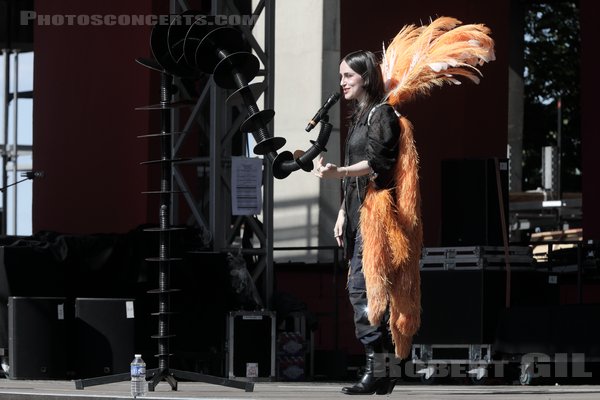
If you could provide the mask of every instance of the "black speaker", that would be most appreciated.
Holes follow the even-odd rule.
[[[41,246],[39,242],[23,239],[17,240],[6,237],[0,239],[0,352],[8,347],[8,300],[9,296],[22,297],[65,297],[65,274],[63,269],[57,261],[57,256],[61,250],[50,246]],[[4,245],[3,241],[15,242],[11,246]]]
[[[500,318],[505,309],[506,301],[506,273],[505,269],[482,268],[472,269],[421,270],[421,326],[413,342],[420,344],[487,344],[494,343]],[[559,296],[557,285],[548,284],[548,275],[535,270],[517,269],[512,272],[511,285],[511,308],[526,308],[556,306]],[[515,329],[526,329],[516,324]],[[521,337],[529,337],[528,334]]]
[[[67,320],[68,312],[65,312],[65,298],[41,297],[19,297],[11,296],[8,300],[9,351],[10,379],[67,379]]]
[[[505,271],[480,269],[478,270],[421,270],[422,307],[421,326],[414,339],[414,343],[423,344],[486,344],[493,343],[499,311],[503,309],[505,302]]]
[[[135,352],[135,325],[134,300],[121,298],[75,298],[75,330],[76,334],[75,357],[75,371],[77,376],[81,378],[87,378],[128,372],[130,364]]]
[[[441,238],[442,246],[471,246],[480,245],[503,246],[502,226],[498,191],[495,159],[457,159],[455,160],[443,160],[441,176],[442,184],[442,215]],[[508,159],[498,159],[498,163],[504,213],[505,226],[508,226]]]

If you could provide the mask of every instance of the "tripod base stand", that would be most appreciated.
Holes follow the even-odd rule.
[[[149,391],[154,391],[155,387],[163,380],[167,382],[171,386],[172,390],[177,391],[178,387],[178,383],[177,378],[195,382],[200,382],[230,387],[238,389],[243,389],[247,392],[253,392],[254,387],[254,383],[250,382],[239,381],[198,373],[173,369],[160,369],[156,368],[147,371],[150,380],[148,382],[148,387]],[[82,390],[86,387],[111,383],[126,381],[130,379],[130,373],[124,373],[106,376],[83,379],[75,380],[76,389]]]
[[[213,384],[235,388],[239,389],[243,389],[247,392],[252,392],[254,388],[254,383],[250,382],[238,381],[204,374],[174,369],[153,369],[149,371],[152,377],[148,383],[149,391],[154,391],[154,388],[163,380],[167,381],[173,390],[177,391],[177,382],[176,378],[184,379],[189,381]]]
[[[117,374],[98,377],[89,378],[83,379],[74,380],[75,384],[77,390],[82,390],[86,387],[99,385],[119,382],[126,381],[130,379],[130,373],[120,373],[122,374]]]

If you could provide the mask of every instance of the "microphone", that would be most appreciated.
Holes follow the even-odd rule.
[[[323,105],[318,111],[308,124],[306,128],[305,127],[306,132],[310,132],[317,124],[333,105],[339,100],[340,96],[339,92],[333,92],[329,97]]]
[[[45,176],[45,172],[43,171],[29,171],[25,172],[23,172],[22,171],[21,176],[28,179],[40,178],[42,178]]]

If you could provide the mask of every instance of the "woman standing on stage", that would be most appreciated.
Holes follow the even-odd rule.
[[[461,25],[459,20],[449,17],[441,17],[424,26],[409,25],[402,28],[384,52],[380,63],[372,52],[356,51],[345,56],[340,65],[340,83],[345,99],[352,102],[353,108],[345,151],[345,166],[339,167],[319,159],[314,173],[321,178],[343,178],[344,197],[333,232],[338,245],[344,246],[346,258],[350,259],[348,285],[349,297],[353,306],[356,336],[366,348],[366,371],[355,385],[341,389],[345,394],[386,394],[393,390],[396,378],[376,369],[375,354],[394,352],[397,357],[405,359],[410,355],[413,337],[420,325],[420,286],[419,263],[423,236],[420,209],[418,159],[411,123],[397,112],[407,102],[418,96],[428,94],[433,87],[461,83],[456,77],[466,78],[478,84],[481,75],[478,66],[495,59],[493,42],[489,28],[482,24]]]
[[[346,394],[372,394],[376,391],[389,392],[391,383],[389,377],[374,377],[374,359],[377,353],[393,352],[391,341],[386,322],[375,326],[370,324],[367,312],[367,289],[362,265],[363,242],[360,230],[360,211],[369,183],[378,190],[391,190],[395,184],[393,178],[401,131],[398,117],[391,106],[382,102],[384,98],[384,84],[377,59],[373,53],[366,51],[356,51],[345,56],[340,65],[340,83],[344,98],[353,103],[354,108],[351,116],[345,152],[345,166],[339,167],[330,163],[323,165],[322,158],[317,161],[316,175],[322,178],[342,178],[344,195],[333,233],[339,246],[344,246],[345,259],[350,259],[348,281],[349,298],[354,310],[355,333],[358,340],[365,346],[366,362],[365,373],[357,384],[341,389]]]

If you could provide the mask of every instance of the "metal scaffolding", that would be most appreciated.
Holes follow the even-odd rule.
[[[10,217],[13,235],[17,235],[17,228],[18,184],[36,176],[30,170],[32,166],[19,163],[19,157],[32,155],[32,145],[23,145],[19,144],[18,128],[19,100],[24,98],[31,99],[33,95],[33,91],[19,91],[19,56],[22,52],[18,49],[2,49],[4,63],[4,74],[2,94],[2,123],[3,137],[0,152],[2,159],[2,205],[0,235],[5,236],[8,232],[9,222],[7,189],[12,186],[12,207]],[[10,91],[10,58],[13,54],[13,69],[12,80],[13,92]],[[10,102],[13,102],[12,117],[12,139],[9,126],[10,114]],[[18,179],[21,171],[29,171],[23,174],[24,179]],[[12,175],[12,183],[8,181]]]
[[[260,281],[261,297],[266,308],[270,310],[273,291],[273,177],[271,163],[263,156],[262,224],[253,216],[237,216],[232,219],[231,204],[231,156],[244,154],[233,154],[234,138],[241,149],[247,148],[247,135],[239,130],[247,115],[243,104],[228,101],[229,89],[222,89],[211,76],[195,97],[184,78],[176,78],[175,83],[178,88],[178,100],[182,102],[193,102],[191,110],[187,116],[182,109],[178,109],[173,119],[172,132],[182,132],[173,141],[173,158],[190,158],[173,166],[173,188],[183,193],[185,204],[190,209],[190,217],[185,221],[180,220],[185,210],[173,199],[172,221],[199,228],[203,250],[215,252],[237,252],[258,258],[251,273],[255,282]],[[248,18],[249,25],[238,25],[251,49],[262,65],[256,77],[264,80],[253,87],[255,97],[263,96],[264,109],[272,109],[274,105],[274,48],[275,0],[261,0]],[[212,16],[244,16],[233,0],[213,0],[211,10]],[[242,227],[251,230],[258,240],[259,248],[236,248],[234,243]],[[196,132],[205,144],[203,154],[191,157],[183,153],[189,152],[184,143]],[[190,9],[186,1],[171,0],[171,14],[179,14]],[[256,21],[260,18],[264,19],[264,44],[260,44],[255,35]],[[196,169],[194,176],[184,171],[191,163]],[[270,121],[267,127],[271,133],[274,127]],[[193,189],[199,187],[199,193],[194,194]]]

